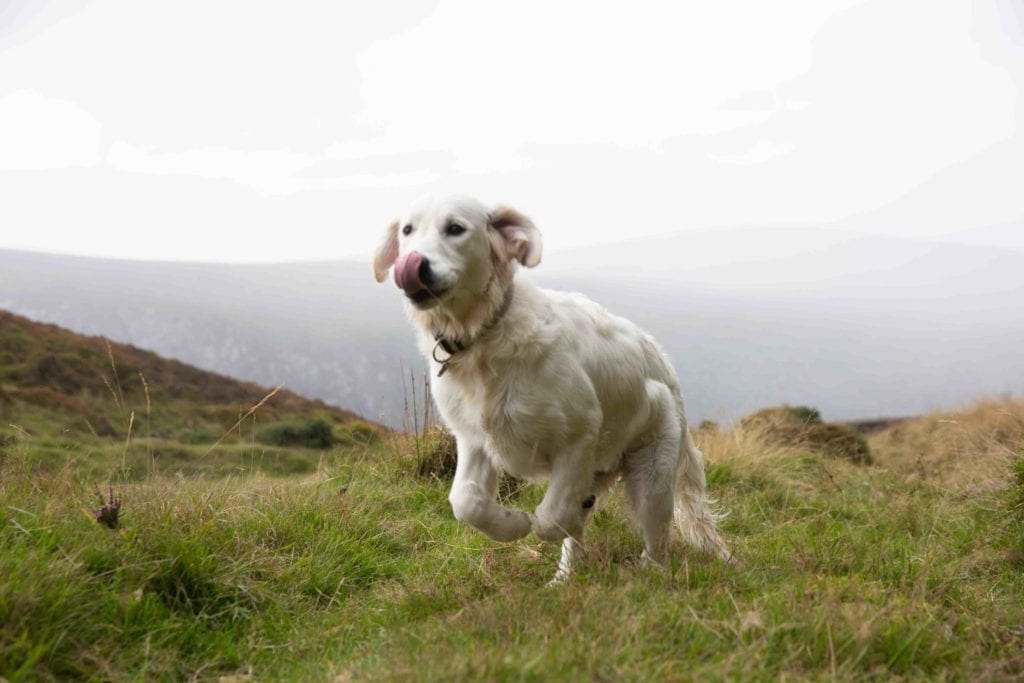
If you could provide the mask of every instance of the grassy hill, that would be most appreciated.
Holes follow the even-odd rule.
[[[695,434],[707,457],[709,486],[728,515],[721,528],[741,565],[728,567],[676,547],[668,572],[639,566],[641,545],[617,497],[596,515],[585,539],[587,557],[577,576],[557,589],[544,588],[557,563],[557,550],[530,538],[508,545],[491,542],[453,519],[446,499],[448,486],[435,435],[342,439],[351,417],[295,398],[258,409],[260,424],[271,422],[262,408],[287,424],[312,410],[333,421],[330,447],[264,446],[247,425],[231,444],[183,444],[193,405],[217,436],[270,390],[253,388],[207,403],[203,391],[160,383],[157,368],[116,360],[126,400],[114,399],[103,380],[84,389],[41,384],[107,417],[118,434],[105,438],[77,425],[79,412],[37,407],[20,394],[32,365],[9,355],[3,365],[10,414],[32,416],[31,428],[2,426],[0,445],[0,676],[12,681],[80,678],[103,680],[657,680],[869,679],[1020,680],[1024,666],[1024,403],[1010,399],[986,401],[959,412],[904,420],[866,435],[871,459],[821,449],[833,439],[780,440],[778,424],[760,415],[731,429],[706,427]],[[153,407],[154,447],[180,448],[179,456],[147,469],[146,440],[127,440],[123,404],[144,411],[144,399],[127,379],[140,368],[148,380]],[[122,503],[118,529],[96,524],[97,484],[110,481]],[[542,486],[503,487],[509,505],[530,510],[541,500]],[[100,372],[107,345],[95,339],[89,348]],[[222,406],[226,425],[219,422],[202,406]],[[306,470],[274,463],[311,462]],[[162,402],[172,417],[156,417]]]
[[[212,373],[127,345],[112,343],[102,337],[88,337],[0,310],[0,419],[11,432],[7,438],[30,437],[42,451],[58,452],[72,444],[121,452],[125,465],[137,475],[165,462],[191,468],[189,454],[206,452],[218,439],[224,447],[221,454],[248,452],[273,459],[284,454],[269,447],[298,444],[329,445],[335,440],[368,439],[378,430],[353,413],[303,397],[283,388],[276,390]],[[246,415],[258,403],[259,410]]]

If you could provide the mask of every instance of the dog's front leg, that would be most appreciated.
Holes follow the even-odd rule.
[[[532,528],[540,539],[551,542],[559,542],[567,537],[578,540],[582,537],[583,524],[594,503],[595,475],[593,460],[595,439],[583,438],[573,445],[554,460],[548,488],[540,504],[536,509]]]
[[[457,437],[458,457],[456,471],[449,498],[455,517],[459,520],[479,530],[492,539],[505,542],[520,539],[531,532],[531,522],[528,513],[503,507],[496,502],[499,477],[499,473],[489,460],[481,444]]]

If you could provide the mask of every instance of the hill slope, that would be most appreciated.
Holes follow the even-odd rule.
[[[129,422],[142,429],[144,418],[148,434],[158,438],[173,438],[189,442],[212,441],[273,390],[209,372],[128,345],[112,343],[103,338],[80,335],[53,325],[37,322],[0,310],[0,417],[25,431],[69,435],[126,438]],[[355,414],[280,388],[259,409],[260,421],[318,418],[338,427],[359,418]]]
[[[731,567],[674,547],[671,569],[662,573],[639,563],[642,545],[616,495],[596,513],[584,539],[587,553],[576,577],[558,589],[544,589],[557,564],[558,549],[529,537],[511,544],[494,543],[453,518],[443,477],[417,475],[421,461],[412,448],[334,449],[305,477],[219,476],[213,459],[197,456],[200,477],[154,476],[113,482],[124,503],[123,524],[113,531],[81,512],[97,502],[86,468],[97,458],[116,465],[120,453],[95,454],[89,444],[69,440],[59,457],[43,457],[36,437],[0,447],[0,677],[18,680],[348,680],[1020,680],[1024,672],[1024,403],[1006,400],[955,413],[910,420],[873,434],[874,466],[767,443],[758,429],[699,430],[695,437],[706,455],[709,488],[728,514],[720,528],[741,565]],[[506,492],[506,504],[529,511],[539,503],[543,489],[531,485]],[[947,466],[964,474],[950,479]]]

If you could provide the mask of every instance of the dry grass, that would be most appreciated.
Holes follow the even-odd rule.
[[[908,482],[922,481],[932,485],[957,491],[997,488],[1003,484],[1012,457],[1024,448],[1024,400],[1004,397],[986,399],[957,411],[931,414],[896,424],[869,436],[869,444],[879,463]]]
[[[837,461],[808,449],[804,440],[799,439],[788,442],[779,439],[777,433],[769,426],[755,423],[745,426],[741,424],[730,430],[699,430],[693,435],[705,458],[706,467],[713,478],[717,470],[742,471],[746,477],[781,486],[794,493],[809,493],[818,487],[822,479],[830,486],[836,486],[832,470],[846,470],[848,461]],[[808,477],[809,472],[816,472],[821,477]]]

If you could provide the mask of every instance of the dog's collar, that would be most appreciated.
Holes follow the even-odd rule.
[[[481,330],[475,338],[465,341],[444,336],[439,330],[433,334],[436,343],[432,352],[432,359],[441,366],[436,377],[441,377],[447,370],[449,364],[456,354],[465,350],[482,337],[499,322],[502,317],[507,313],[511,305],[513,297],[514,285],[510,283],[506,291],[502,305],[494,315]],[[438,358],[438,352],[439,348],[447,354],[447,358]]]

